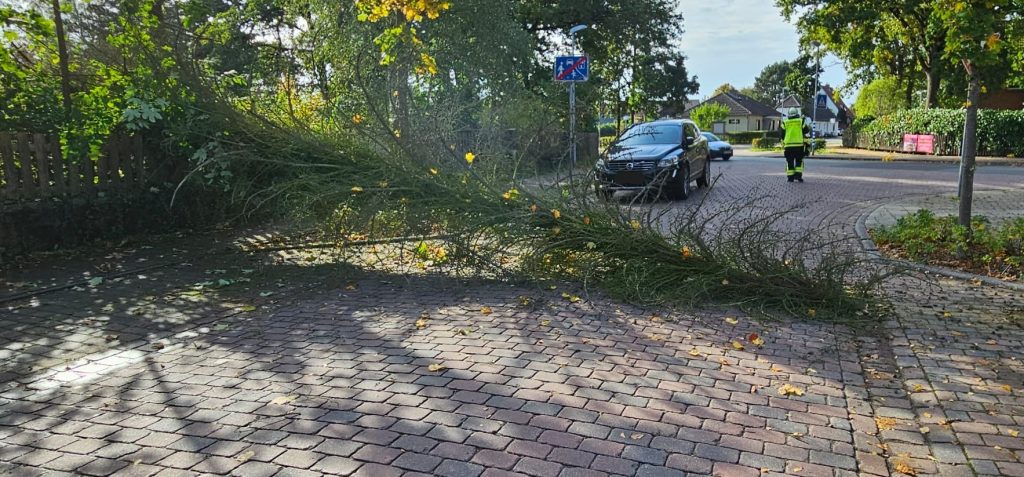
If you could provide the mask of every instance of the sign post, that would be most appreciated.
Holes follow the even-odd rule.
[[[576,117],[576,83],[589,80],[589,65],[588,56],[575,56],[576,43],[575,34],[587,28],[587,25],[579,24],[569,30],[572,48],[572,56],[557,57],[555,62],[554,75],[556,81],[569,83],[570,145],[570,155],[571,167],[569,172],[570,182],[577,162]]]

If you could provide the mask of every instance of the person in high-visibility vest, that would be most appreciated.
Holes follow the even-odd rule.
[[[805,135],[809,134],[810,130],[805,121],[799,109],[794,107],[789,109],[786,120],[782,124],[782,128],[784,132],[783,144],[785,158],[787,162],[787,179],[790,183],[794,181],[803,182],[802,176],[804,169],[803,160],[807,151],[807,147],[805,143]]]

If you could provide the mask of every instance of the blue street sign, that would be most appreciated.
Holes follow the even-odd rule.
[[[826,95],[822,94],[818,94],[816,99],[817,101],[817,107],[820,108],[825,108],[826,106]]]
[[[563,57],[557,57],[555,62],[554,75],[556,81],[575,82],[587,81],[589,74],[589,66],[588,57],[584,56],[565,56]]]

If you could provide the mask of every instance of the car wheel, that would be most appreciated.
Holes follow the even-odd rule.
[[[730,155],[723,155],[722,158],[723,161],[727,161],[731,159],[732,156]]]
[[[705,159],[703,170],[701,177],[696,180],[697,186],[702,188],[710,186],[711,180],[711,162],[710,157]]]
[[[691,193],[691,181],[690,168],[688,163],[683,163],[678,175],[677,179],[673,185],[674,189],[673,194],[676,199],[683,200],[687,199]]]

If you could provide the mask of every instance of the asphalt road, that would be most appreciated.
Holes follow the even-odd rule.
[[[739,205],[765,213],[786,211],[786,228],[797,230],[817,230],[853,237],[855,223],[859,217],[879,205],[915,196],[948,196],[950,201],[955,201],[958,177],[958,166],[947,164],[900,162],[881,162],[877,160],[840,160],[808,159],[805,164],[804,183],[789,183],[786,179],[784,158],[775,152],[738,156],[728,161],[715,160],[711,169],[717,180],[711,190],[698,192],[685,201],[665,201],[644,205],[656,213],[667,212],[663,220],[666,230],[673,218],[684,215],[698,205],[710,210]],[[976,190],[1024,189],[1024,167],[1002,166],[979,166],[974,180]],[[618,199],[625,204],[630,202],[627,195]]]

